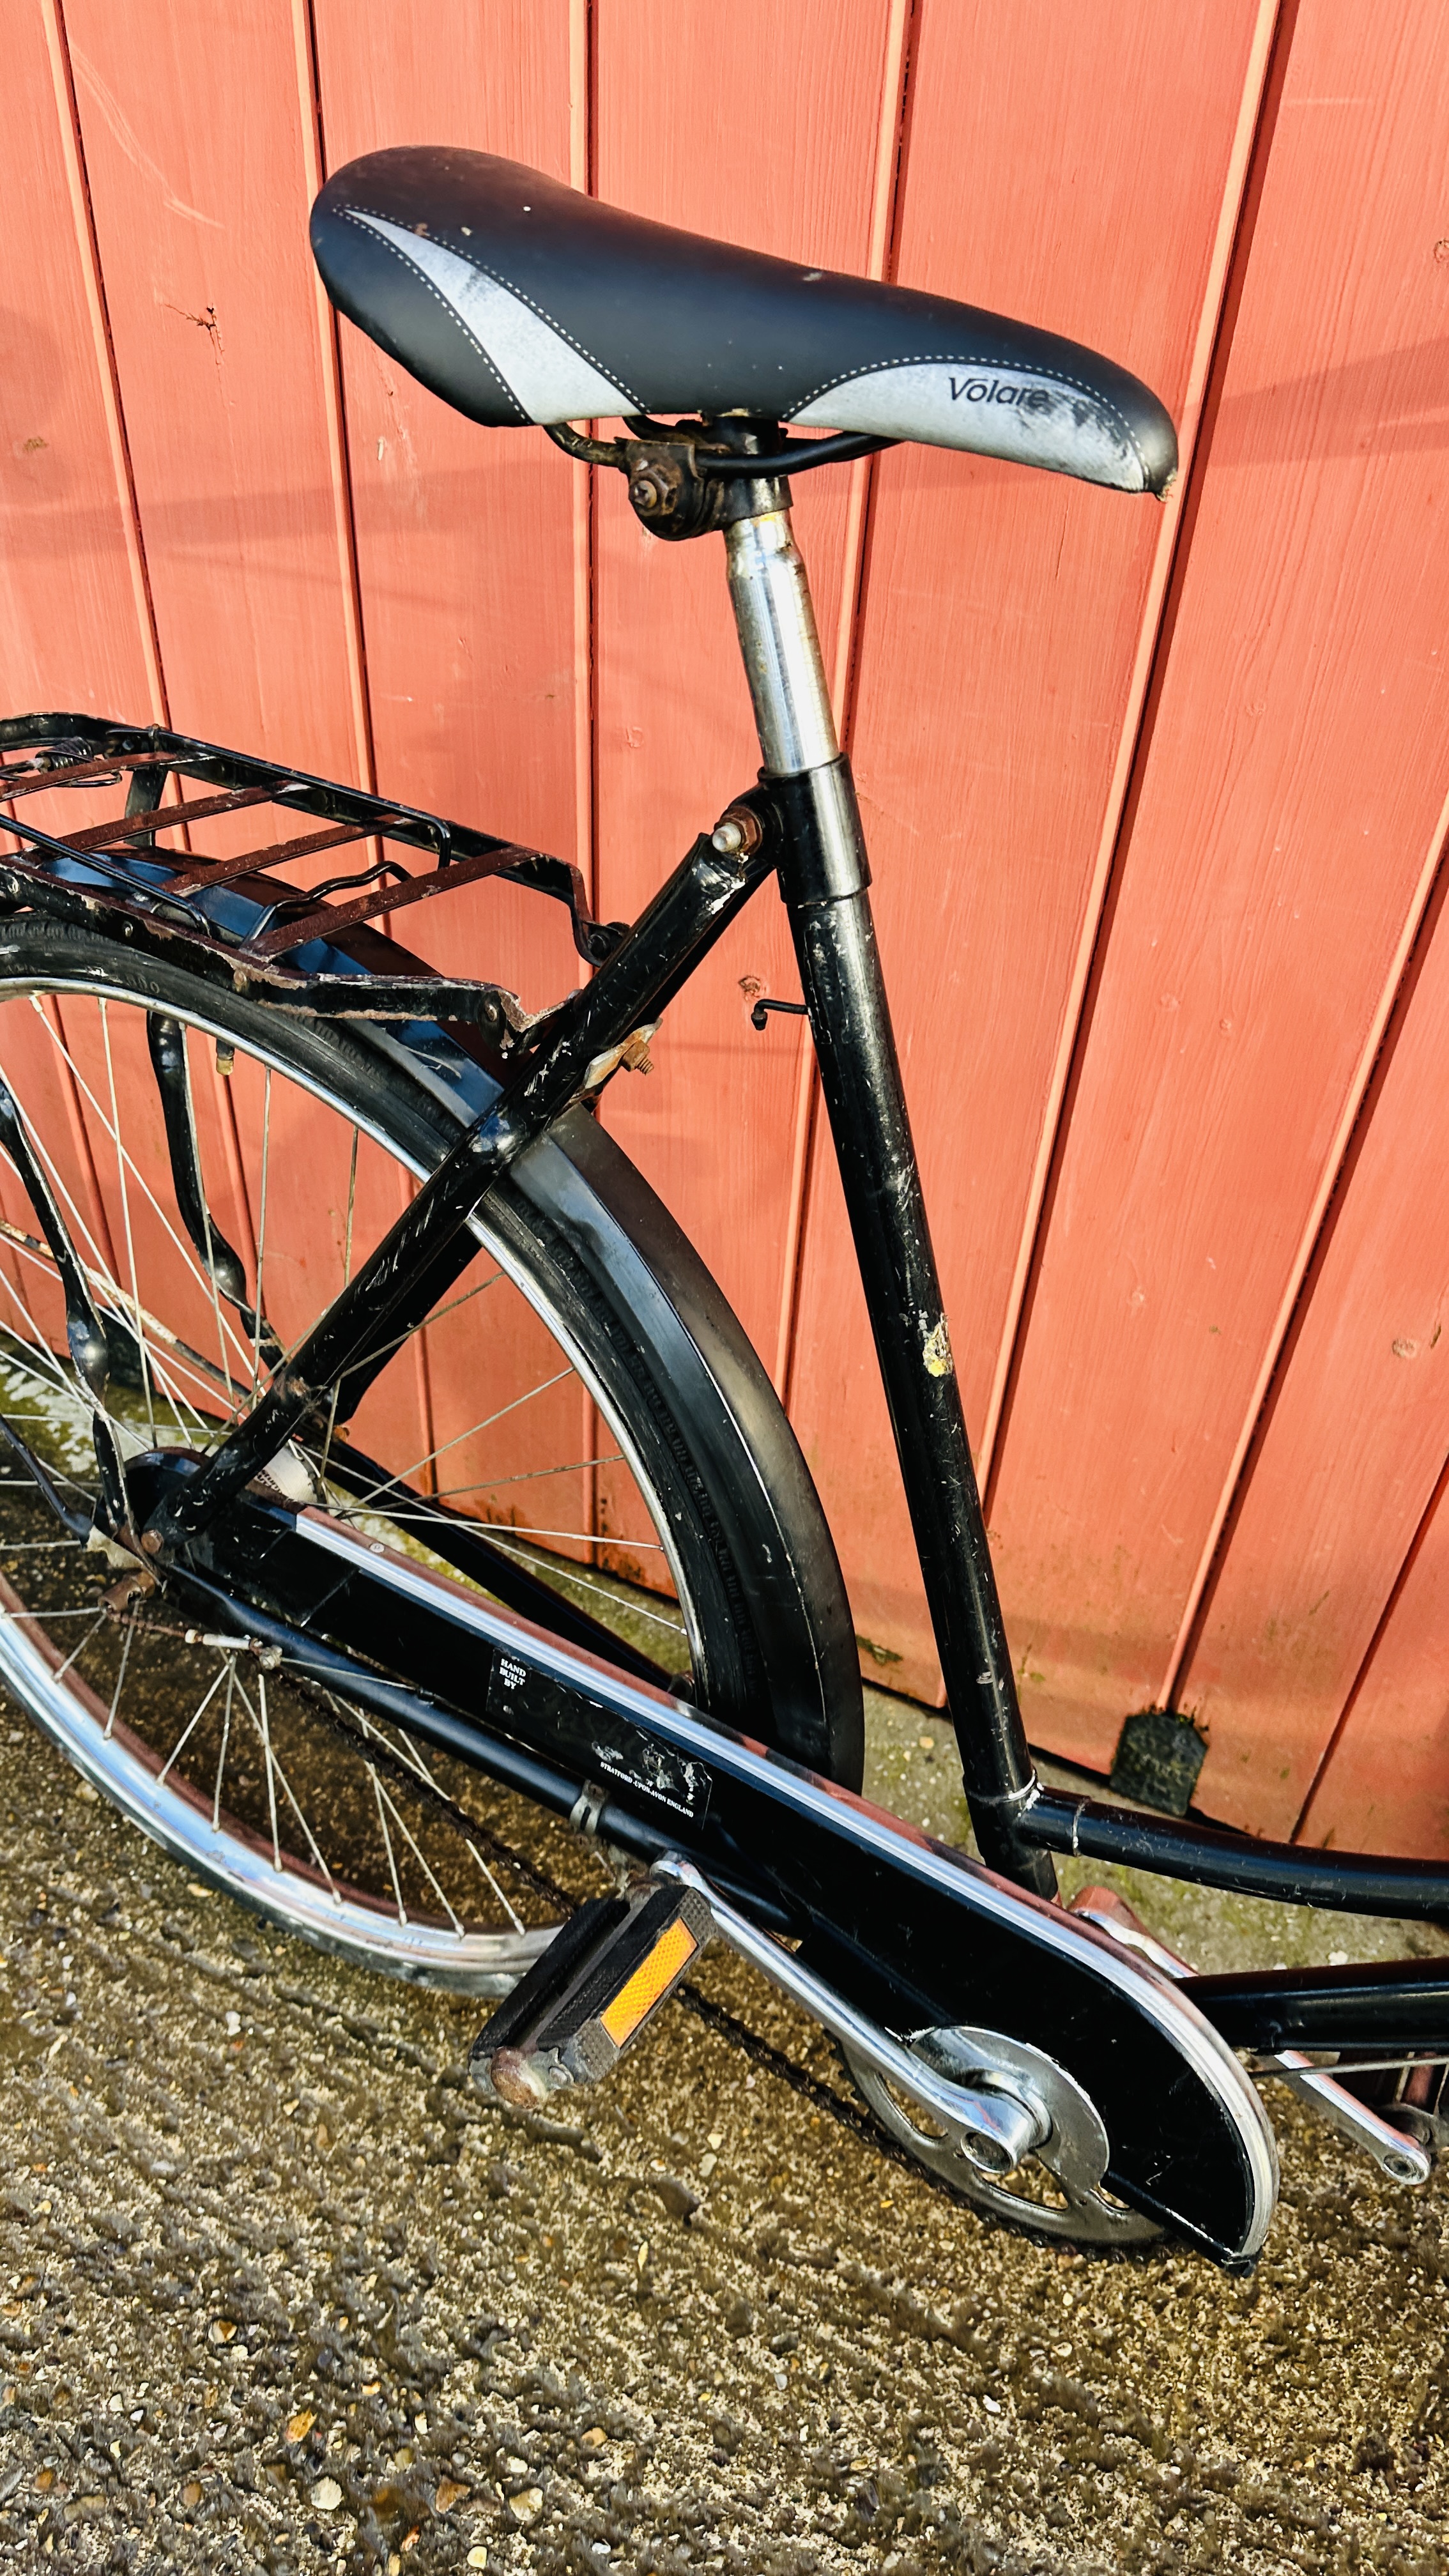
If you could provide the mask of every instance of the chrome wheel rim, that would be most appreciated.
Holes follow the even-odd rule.
[[[300,1773],[284,1749],[311,1715],[246,1641],[216,1639],[140,1610],[112,1615],[99,1598],[109,1569],[60,1531],[18,1469],[5,1468],[0,1536],[0,1680],[93,1787],[192,1873],[329,1950],[413,1981],[487,1995],[505,1992],[553,1936],[559,1908],[539,1894],[552,1874],[522,1858],[513,1876],[495,1838],[500,1824],[538,1841],[530,1810],[349,1705],[350,1765],[346,1848],[335,1848],[333,1772]],[[250,1177],[248,1276],[259,1328],[248,1340],[188,1244],[166,1167],[128,1141],[126,1103],[154,1107],[130,1082],[145,1005],[80,981],[0,994],[0,1055],[107,1324],[140,1353],[140,1388],[107,1387],[103,1408],[123,1451],[208,1446],[266,1377],[260,1318],[287,1305],[286,1246],[277,1233],[279,1106],[348,1131],[327,1149],[340,1261],[314,1300],[320,1306],[370,1246],[359,1218],[363,1167],[375,1200],[387,1167],[404,1190],[427,1164],[302,1062],[261,1048],[200,1013],[183,1018],[193,1089],[206,1082],[206,1050],[227,1050],[226,1084],[246,1089],[259,1167],[232,1179],[231,1232]],[[628,1478],[635,1461],[583,1359],[534,1290],[519,1255],[476,1225],[479,1254],[451,1305],[511,1303],[514,1343],[538,1353],[517,1383],[494,1384],[460,1431],[449,1420],[416,1449],[400,1436],[381,1462],[415,1489],[402,1526],[368,1497],[328,1486],[326,1440],[312,1450],[330,1507],[414,1553],[453,1480],[475,1495],[488,1537],[597,1615],[612,1603],[624,1628],[640,1618],[680,1657],[688,1622],[663,1516],[650,1511],[636,1475],[628,1562],[650,1548],[655,1589],[634,1591],[593,1520],[529,1501],[589,1472]],[[88,1508],[91,1400],[69,1362],[53,1314],[59,1283],[8,1157],[0,1225],[0,1399],[80,1511]],[[168,1734],[151,1714],[160,1686],[148,1681],[144,1723],[132,1723],[137,1692],[162,1637],[185,1687]],[[519,1418],[556,1422],[559,1388],[600,1428],[592,1448],[540,1429],[538,1458],[518,1448]],[[475,1833],[453,1828],[446,1869],[432,1841],[441,1797],[463,1803]],[[49,1134],[38,1100],[47,1083],[70,1102],[70,1147]],[[146,1268],[169,1266],[187,1330],[168,1324]],[[496,1475],[475,1454],[492,1427],[508,1422],[510,1443]],[[368,1803],[376,1827],[366,1871],[354,1867]],[[232,1773],[246,1758],[251,1803],[232,1800]],[[212,1099],[212,1126],[225,1110],[244,1146],[248,1121]],[[278,1339],[287,1348],[298,1338],[296,1297]]]

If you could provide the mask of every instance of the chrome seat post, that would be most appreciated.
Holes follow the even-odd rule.
[[[795,544],[789,509],[773,508],[759,516],[738,518],[724,530],[728,581],[766,772],[776,776],[796,776],[836,761],[839,749],[805,565]]]

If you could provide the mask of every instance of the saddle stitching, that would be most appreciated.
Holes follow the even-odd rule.
[[[964,366],[1018,371],[1017,362],[966,355],[953,355],[937,350],[906,356],[894,356],[845,370],[808,391],[792,409],[792,418],[831,391],[871,376],[914,365]],[[1018,370],[1081,393],[1117,423],[1146,478],[1146,461],[1128,419],[1106,395],[1058,369],[1035,364]]]
[[[645,408],[640,396],[607,367],[601,357],[584,345],[528,292],[474,256],[453,250],[447,242],[436,243],[525,305],[578,356],[625,395],[636,412]],[[486,360],[487,355],[469,328],[421,268],[393,243],[385,240],[384,246],[416,273],[460,323]],[[385,214],[379,209],[362,206],[339,209],[347,219],[355,221],[370,216],[399,228],[395,214]]]

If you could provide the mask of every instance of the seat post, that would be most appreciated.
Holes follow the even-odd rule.
[[[728,578],[764,764],[788,826],[779,872],[853,1234],[977,1842],[987,1864],[1043,1897],[1057,1891],[1053,1860],[1031,1837],[1028,1817],[1039,1788],[1024,1732],[979,1499],[870,910],[869,873],[850,765],[840,754],[807,579],[780,489],[762,481],[749,496],[774,504],[725,526]]]
[[[729,585],[766,773],[795,776],[836,761],[839,749],[805,566],[796,546],[788,508],[771,508],[760,515],[738,518],[724,530]]]

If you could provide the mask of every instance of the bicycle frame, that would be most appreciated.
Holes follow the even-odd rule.
[[[1449,1916],[1449,1870],[1366,1855],[1316,1853],[1062,1795],[1040,1785],[1026,1744],[975,1479],[870,912],[869,873],[851,772],[836,741],[804,568],[792,540],[786,487],[763,476],[738,486],[741,508],[724,526],[730,589],[763,752],[762,776],[689,851],[635,924],[613,942],[585,922],[579,943],[601,961],[590,983],[517,1037],[500,1097],[462,1138],[228,1440],[207,1462],[180,1461],[156,1479],[143,1545],[202,1585],[209,1541],[225,1511],[252,1512],[246,1490],[333,1387],[350,1414],[405,1330],[420,1322],[474,1255],[469,1219],[498,1179],[573,1103],[595,1097],[752,895],[774,875],[786,906],[975,1831],[987,1868],[1041,1899],[1055,1894],[1054,1849],[1118,1862],[1284,1901],[1406,1918]],[[1286,2045],[1443,2055],[1449,2042],[1449,1984],[1441,1963],[1413,1959],[1381,1969],[1329,1969],[1194,1981],[1188,1990],[1236,2046],[1267,2053]],[[389,1713],[598,1830],[601,1811],[583,1739],[548,1756],[560,1708],[613,1706],[634,1743],[679,1750],[678,1710],[577,1653],[572,1680],[554,1671],[549,1707],[512,1713],[528,1754],[500,1746],[461,1668],[450,1704],[478,1708],[475,1723],[442,1716],[435,1696],[398,1684]],[[687,1760],[702,1767],[737,1861],[728,1878],[767,1920],[802,1929],[780,1843],[800,1805],[794,1766],[752,1746],[711,1761],[709,1732],[695,1719]],[[608,1836],[645,1858],[660,1847],[662,1823],[634,1779],[609,1809]],[[0,899],[105,910],[108,902],[27,864]],[[299,1579],[294,1618],[272,1623],[287,1654],[316,1657],[310,1580]],[[891,1969],[852,1899],[858,1990],[892,1984]],[[934,1881],[933,1946],[958,1906],[977,1912],[968,1877]],[[372,801],[295,778],[303,811],[358,810]],[[817,1783],[820,1830],[854,1841],[837,1793]],[[721,1873],[722,1849],[670,1818],[669,1833]],[[19,827],[42,861],[70,854],[62,842]],[[155,913],[129,920],[141,943],[157,935]],[[370,1685],[359,1669],[337,1679],[365,1699]],[[369,1568],[357,1564],[349,1580],[365,1605]],[[899,1828],[902,1854],[920,1841]]]
[[[793,542],[786,487],[763,477],[743,484],[741,513],[724,528],[729,586],[764,762],[760,784],[734,801],[711,836],[700,838],[591,982],[546,1022],[492,1113],[468,1132],[209,1467],[158,1516],[164,1542],[193,1537],[276,1453],[324,1388],[342,1378],[352,1408],[406,1319],[420,1319],[472,1254],[467,1219],[494,1181],[575,1097],[602,1086],[629,1041],[654,1023],[752,893],[773,873],[786,907],[976,1838],[988,1865],[1041,1895],[1054,1893],[1053,1849],[1126,1863],[1283,1900],[1380,1914],[1449,1912],[1449,1873],[1349,1854],[1322,1855],[1064,1796],[1041,1787],[1026,1743],[976,1483],[870,909],[870,874],[850,765],[839,752],[804,565]]]

